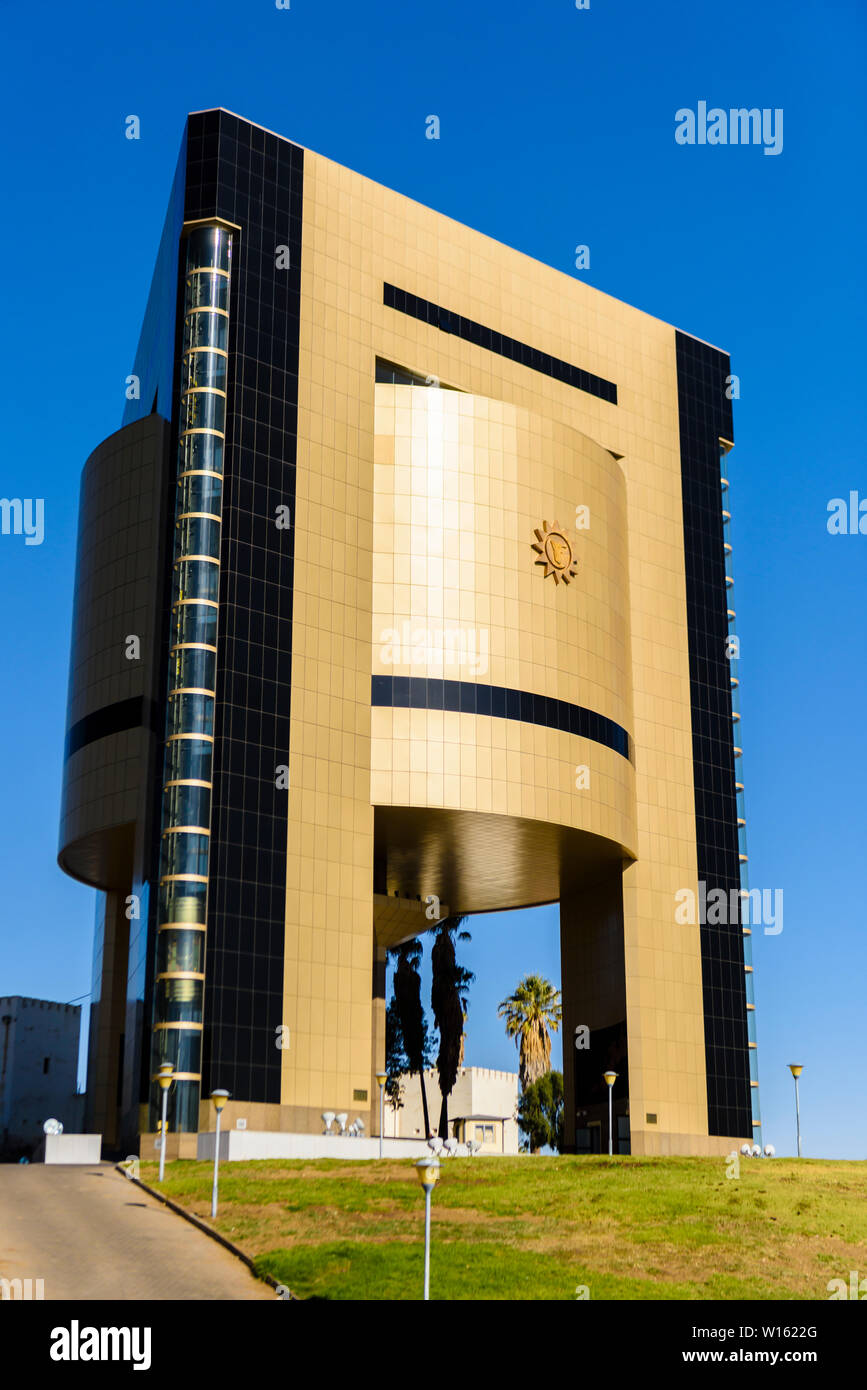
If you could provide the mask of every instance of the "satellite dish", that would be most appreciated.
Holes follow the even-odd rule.
[[[751,1151],[752,1157],[762,1157],[762,1150],[760,1146],[756,1144],[757,1145],[753,1145]]]
[[[775,1157],[775,1148],[772,1144],[767,1144],[764,1149],[764,1153],[765,1157],[771,1158]]]
[[[752,1146],[748,1143],[744,1143],[741,1148],[740,1152],[743,1156],[748,1157],[752,1157]]]
[[[323,1112],[321,1117],[326,1126],[325,1133],[330,1135],[331,1131],[331,1126],[333,1125],[335,1118],[335,1112]]]
[[[359,1117],[355,1122],[356,1131],[360,1134],[364,1132],[365,1126],[363,1120]]]
[[[54,1118],[48,1118],[43,1125],[43,1132],[47,1135],[59,1135],[63,1133],[63,1126],[61,1122]]]

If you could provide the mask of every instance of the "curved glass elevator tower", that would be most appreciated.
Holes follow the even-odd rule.
[[[160,835],[159,901],[151,1078],[162,1062],[172,1063],[175,1075],[168,1125],[173,1130],[197,1130],[201,1077],[206,922],[215,701],[223,464],[232,235],[218,225],[194,228],[187,239],[172,581],[165,754]],[[152,1078],[151,1102],[156,1106],[159,1089]]]

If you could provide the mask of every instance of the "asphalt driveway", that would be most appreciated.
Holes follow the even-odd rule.
[[[0,1278],[43,1279],[45,1300],[275,1300],[275,1291],[253,1277],[243,1263],[214,1241],[146,1193],[107,1164],[73,1166],[0,1164]]]

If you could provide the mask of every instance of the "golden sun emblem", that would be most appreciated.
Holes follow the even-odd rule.
[[[550,526],[547,521],[543,521],[543,528],[533,530],[538,542],[531,547],[540,557],[535,563],[544,567],[544,578],[552,574],[556,584],[562,582],[567,585],[577,572],[577,562],[574,557],[571,544],[559,522],[554,522]]]

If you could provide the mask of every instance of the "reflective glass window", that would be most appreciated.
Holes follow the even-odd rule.
[[[220,516],[222,496],[222,479],[209,473],[195,473],[181,478],[178,488],[177,501],[177,515],[188,512],[205,512]],[[205,438],[208,436],[190,436],[189,438]]]
[[[228,310],[228,302],[229,280],[227,276],[214,273],[207,270],[201,270],[187,276],[186,282],[187,304],[188,308],[199,307],[212,307]]]
[[[173,928],[159,931],[157,935],[157,973],[180,970],[202,972],[204,967],[205,932],[193,931]]]
[[[206,390],[193,390],[183,396],[181,402],[180,428],[182,432],[191,429],[210,429],[225,432],[225,397]]]
[[[174,979],[170,978],[157,981],[157,1007],[160,1020],[166,1022],[202,1022],[203,981],[194,979]]]
[[[220,522],[212,518],[197,516],[181,516],[176,523],[176,531],[175,554],[180,555],[202,555],[220,559],[220,539],[221,531]]]
[[[198,351],[189,353],[184,363],[184,389],[195,387],[209,387],[226,390],[227,358],[221,354],[207,351]]]
[[[167,743],[164,780],[169,781],[190,779],[210,781],[214,746],[211,742],[193,738],[172,739]]]
[[[160,923],[175,922],[205,923],[206,905],[206,884],[186,881],[174,881],[161,884],[160,889],[158,910]]]
[[[226,350],[228,338],[228,319],[226,315],[210,310],[194,310],[186,315],[184,329],[183,353],[194,347],[215,347]]]
[[[195,1133],[198,1127],[199,1113],[200,1081],[194,1080],[181,1080],[174,1086],[173,1107],[171,1126],[178,1131]]]
[[[167,828],[171,826],[199,826],[208,827],[210,807],[210,788],[196,785],[178,784],[163,788],[163,825]],[[180,870],[184,872],[197,872],[200,870]]]
[[[156,1072],[161,1061],[170,1061],[176,1071],[200,1073],[202,1029],[189,1029],[155,1029],[154,1034],[152,1072]],[[178,1094],[184,1087],[191,1087],[197,1094],[198,1088],[196,1082],[176,1082],[171,1089],[169,1095],[169,1127],[173,1129],[172,1118],[172,1105],[177,1106]],[[195,1130],[197,1126],[193,1123],[178,1127]]]
[[[205,648],[197,647],[180,647],[170,652],[169,665],[170,689],[201,689],[213,691],[215,687],[216,653]]]
[[[187,240],[186,270],[189,272],[197,268],[211,267],[228,271],[230,267],[231,232],[223,228],[214,226],[204,226],[193,230]]]
[[[173,644],[194,641],[214,644],[216,638],[217,620],[217,609],[209,605],[187,602],[178,605],[174,611],[173,618],[172,638]]]
[[[190,733],[201,733],[213,735],[214,713],[214,697],[209,695],[184,693],[170,695],[168,705],[167,734]]]
[[[180,441],[179,475],[194,470],[207,470],[223,473],[223,440],[215,435],[186,435]]]
[[[177,1055],[178,1059],[177,1070],[182,1072],[184,1071],[201,1072],[201,1051],[202,1035],[201,1030],[195,1029],[178,1030]],[[189,1128],[196,1129],[195,1123]],[[192,1083],[179,1083],[183,1084],[192,1085]]]
[[[176,563],[174,570],[173,603],[186,599],[207,599],[217,602],[219,587],[219,564],[206,560],[181,560]]]
[[[197,833],[178,831],[164,834],[162,839],[160,872],[162,876],[182,874],[207,874],[208,866],[209,836]]]

